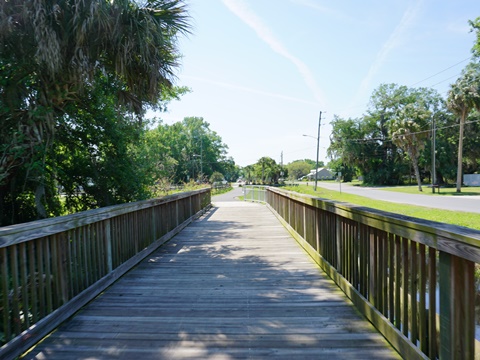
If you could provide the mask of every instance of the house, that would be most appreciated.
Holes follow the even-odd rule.
[[[321,169],[317,169],[317,172],[315,169],[311,170],[309,174],[305,176],[310,180],[314,180],[315,178],[315,174],[317,174],[317,179],[320,180],[331,180],[335,179],[335,174],[330,171],[326,168],[319,168]]]

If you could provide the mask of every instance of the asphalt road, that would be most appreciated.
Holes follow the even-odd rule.
[[[243,187],[238,187],[234,186],[232,190],[226,193],[218,195],[213,196],[212,199],[212,203],[215,204],[215,202],[222,202],[235,201],[237,197],[242,196],[243,196]]]
[[[341,183],[341,191],[346,193],[358,195],[373,199],[405,204],[410,204],[425,207],[458,211],[471,212],[480,213],[480,196],[447,196],[440,194],[431,195],[413,194],[408,194],[382,190],[375,188],[364,187],[348,185]],[[327,189],[340,191],[340,183],[324,182],[319,181],[316,187],[322,187]],[[425,188],[424,191],[431,191],[431,188]],[[312,182],[308,183],[313,186]]]

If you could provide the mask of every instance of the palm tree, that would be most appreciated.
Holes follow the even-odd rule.
[[[422,191],[421,180],[418,163],[418,160],[425,145],[425,141],[428,137],[428,131],[424,131],[428,126],[428,120],[432,113],[420,103],[416,103],[408,104],[399,111],[398,117],[392,124],[392,138],[394,143],[402,149],[407,152],[412,162],[419,191]]]
[[[144,5],[134,0],[10,0],[0,2],[0,72],[2,76],[0,83],[0,188],[6,185],[21,165],[27,163],[41,148],[45,152],[53,142],[57,119],[65,114],[69,105],[78,106],[85,88],[95,87],[97,75],[107,76],[117,89],[116,96],[118,103],[129,108],[133,114],[142,115],[146,105],[155,107],[161,99],[163,93],[170,90],[175,77],[174,70],[178,64],[177,35],[188,33],[189,29],[186,7],[181,0],[145,0]],[[34,166],[40,173],[45,170],[45,159],[42,164]]]
[[[465,122],[470,112],[474,109],[480,110],[480,63],[472,62],[466,66],[461,75],[453,85],[452,85],[448,95],[447,104],[448,108],[456,115],[459,116],[460,125],[459,130],[458,158],[457,167],[457,176],[456,191],[461,193],[462,177],[463,143]]]

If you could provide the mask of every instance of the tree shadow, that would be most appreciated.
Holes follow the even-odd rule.
[[[237,209],[213,208],[129,272],[62,326],[26,357],[97,359],[131,359],[140,356],[145,359],[251,359],[272,357],[276,359],[308,358],[398,358],[385,341],[357,311],[333,282],[325,276],[300,248],[269,210],[261,204]]]

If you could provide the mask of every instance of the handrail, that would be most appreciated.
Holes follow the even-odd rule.
[[[266,195],[266,191],[268,187],[269,186],[261,185],[245,185],[243,188],[243,197],[244,201],[257,202],[261,203],[265,203]]]
[[[405,358],[473,359],[479,343],[475,339],[475,307],[476,289],[474,277],[475,264],[480,262],[480,231],[361,207],[268,187],[266,202],[292,234],[310,255],[350,298],[357,307]]]
[[[210,205],[210,188],[175,194],[160,198],[112,206],[54,218],[0,228],[0,346],[0,358],[18,356],[53,329],[159,246],[170,239]]]

